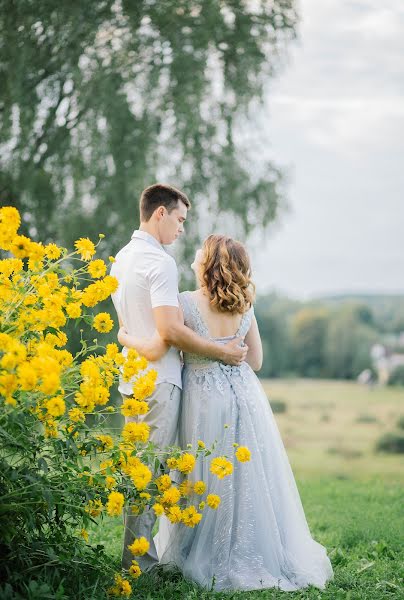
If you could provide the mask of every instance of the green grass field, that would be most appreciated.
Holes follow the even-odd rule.
[[[257,600],[287,598],[305,599],[356,600],[403,599],[404,519],[403,500],[404,474],[403,457],[374,453],[375,442],[382,433],[394,430],[398,417],[404,413],[404,390],[380,389],[369,390],[353,383],[303,380],[263,381],[268,397],[275,402],[281,400],[286,404],[286,412],[276,416],[296,478],[309,524],[314,537],[327,548],[333,564],[335,576],[324,591],[312,588],[292,593],[268,590],[245,593],[214,593],[200,589],[177,574],[169,574],[159,570],[150,575],[143,575],[133,586],[133,598],[144,600],[193,600],[218,599]],[[91,530],[91,542],[104,544],[113,561],[119,566],[123,528],[120,519],[105,519],[100,526]]]

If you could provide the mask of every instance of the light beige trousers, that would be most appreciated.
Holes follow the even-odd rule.
[[[178,423],[180,407],[181,390],[176,385],[168,383],[161,383],[156,386],[154,393],[147,399],[149,407],[148,413],[134,417],[125,417],[125,422],[146,422],[150,427],[150,440],[160,448],[175,444],[177,440]],[[132,560],[136,558],[142,571],[148,570],[158,562],[157,552],[152,536],[152,532],[156,519],[154,511],[150,509],[138,516],[132,514],[130,505],[124,512],[124,536],[122,556],[122,568],[129,569]],[[128,548],[134,538],[145,536],[150,543],[149,551],[142,557],[133,557]],[[129,397],[123,395],[124,399]]]

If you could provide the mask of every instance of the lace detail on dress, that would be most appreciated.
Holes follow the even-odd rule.
[[[246,364],[244,364],[239,367],[227,365],[203,356],[191,353],[184,353],[184,361],[188,376],[199,386],[206,392],[216,389],[223,395],[225,380],[234,377],[240,377],[245,382]],[[223,344],[237,337],[244,337],[247,333],[251,325],[251,322],[254,311],[253,306],[243,315],[238,329],[235,335],[221,338],[210,338],[208,329],[196,304],[192,297],[190,292],[184,292],[180,294],[180,300],[184,314],[184,320],[185,324],[201,336]]]

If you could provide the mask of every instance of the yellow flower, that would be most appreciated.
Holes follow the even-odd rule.
[[[161,503],[164,504],[168,504],[172,505],[177,503],[180,499],[181,495],[179,491],[176,487],[172,486],[172,487],[164,491],[164,492],[161,498]]]
[[[190,495],[193,491],[193,486],[192,482],[187,479],[185,479],[179,486],[179,490],[181,494],[181,496],[185,497]]]
[[[56,260],[60,257],[61,253],[61,249],[55,244],[53,243],[49,243],[45,248],[45,255],[48,259],[52,260]]]
[[[28,237],[21,235],[14,237],[11,247],[11,251],[16,258],[20,258],[22,259],[28,257],[30,253],[31,240]]]
[[[205,444],[202,440],[198,440],[197,444],[199,448],[203,449],[207,447],[206,446]]]
[[[77,318],[81,316],[81,307],[80,303],[76,302],[75,302],[68,304],[66,307],[66,312],[69,318],[73,318],[71,319]]]
[[[113,263],[117,261],[116,260],[113,256],[109,256],[109,262]]]
[[[104,451],[109,450],[113,448],[114,444],[112,437],[109,435],[98,435],[97,434],[96,439],[100,441],[102,445],[101,450]]]
[[[194,490],[196,494],[201,495],[205,493],[206,487],[205,483],[202,481],[196,481],[194,485]]]
[[[157,516],[162,516],[160,515],[164,514],[164,510],[163,506],[159,503],[155,503],[153,506],[153,509],[155,513]]]
[[[243,446],[239,446],[236,452],[235,451],[235,455],[239,462],[246,462],[250,461],[251,457],[251,453],[249,449],[247,447]]]
[[[99,259],[92,261],[88,264],[87,269],[92,278],[97,279],[105,276],[107,268],[103,260],[102,259]]]
[[[66,409],[65,401],[60,397],[55,397],[50,399],[44,404],[47,410],[47,411],[51,416],[55,417],[59,417],[63,415]]]
[[[183,473],[188,474],[192,472],[194,468],[195,464],[195,457],[189,453],[185,453],[178,459],[177,464],[177,469]]]
[[[165,513],[167,517],[171,523],[178,523],[182,521],[182,516],[183,514],[179,506],[170,506],[170,507],[166,509]]]
[[[85,261],[89,261],[96,252],[93,242],[87,238],[80,238],[74,243],[77,253],[81,254],[81,259]]]
[[[19,385],[23,391],[29,391],[34,389],[37,382],[37,375],[35,369],[32,368],[29,363],[24,363],[19,365],[17,370],[18,380]]]
[[[146,423],[142,423],[128,422],[124,427],[122,431],[122,436],[125,442],[147,442],[149,438],[149,434],[150,428]]]
[[[106,506],[107,511],[108,515],[113,516],[117,516],[121,515],[124,502],[124,497],[122,493],[113,491],[109,494]]]
[[[103,506],[101,499],[97,499],[93,500],[89,500],[89,501],[85,509],[86,512],[90,514],[90,516],[95,517],[99,516],[104,507]]]
[[[80,534],[87,543],[89,539],[89,535],[87,530],[83,528],[82,530],[81,528]]]
[[[136,579],[142,574],[141,570],[137,561],[133,560],[131,566],[128,571],[131,576]]]
[[[189,527],[193,527],[199,523],[202,518],[202,514],[197,512],[196,508],[194,506],[190,506],[182,512],[182,521],[185,525]]]
[[[78,408],[72,408],[69,410],[69,414],[70,420],[74,422],[74,423],[78,423],[79,421],[84,422],[86,418],[84,413],[83,412],[83,411]]]
[[[155,380],[154,371],[150,371],[147,373],[137,378],[133,385],[133,394],[135,398],[139,400],[143,400],[148,397],[152,394],[155,388]]]
[[[221,501],[221,499],[218,495],[212,494],[208,494],[206,501],[209,507],[213,509],[217,509]]]
[[[171,478],[166,474],[159,476],[155,481],[155,482],[159,491],[162,492],[169,489],[171,485]]]
[[[108,594],[116,597],[120,596],[124,596],[128,597],[132,594],[132,589],[130,583],[119,574],[115,575],[115,585],[108,589]]]
[[[60,378],[58,374],[50,372],[52,373],[47,374],[40,386],[40,390],[46,395],[51,395],[57,392],[60,387]]]
[[[110,476],[107,476],[105,479],[105,485],[107,489],[111,489],[115,487],[116,487],[117,483],[114,477]]]
[[[226,476],[231,474],[233,471],[233,467],[232,463],[222,456],[223,457],[218,457],[212,460],[210,467],[210,471],[214,474],[220,479]]]
[[[0,227],[6,229],[16,232],[20,226],[21,220],[20,215],[18,211],[15,207],[9,206],[5,206],[0,209]]]
[[[102,333],[106,333],[110,331],[114,327],[114,323],[109,314],[105,312],[96,315],[93,322],[93,327],[98,331]]]
[[[121,407],[121,413],[125,416],[131,417],[136,416],[140,414],[142,415],[147,413],[149,409],[148,404],[144,401],[140,401],[133,398],[125,399]]]
[[[141,556],[145,554],[149,549],[150,545],[148,541],[145,537],[139,537],[141,538],[136,538],[131,545],[128,545],[128,548],[133,555],[136,556]]]
[[[152,473],[150,469],[139,461],[139,464],[130,468],[129,474],[135,486],[139,491],[145,489],[152,478]]]
[[[169,457],[167,460],[167,464],[168,468],[173,470],[176,469],[177,469],[178,463],[178,459],[173,457]]]

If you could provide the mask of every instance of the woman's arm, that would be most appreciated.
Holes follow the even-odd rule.
[[[248,347],[246,361],[254,371],[258,371],[262,368],[263,354],[262,343],[257,322],[255,316],[253,317],[250,328],[245,338],[245,342]]]

